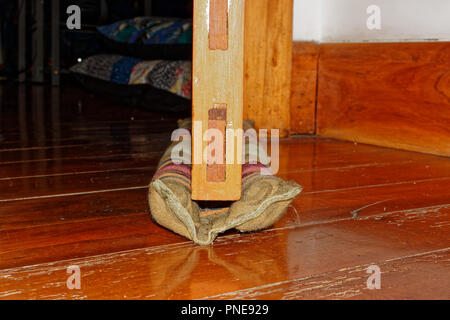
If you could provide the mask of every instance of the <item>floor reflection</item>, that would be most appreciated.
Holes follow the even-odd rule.
[[[204,247],[192,247],[173,250],[152,256],[149,260],[150,273],[149,277],[150,287],[156,289],[152,294],[152,299],[171,299],[175,297],[179,298],[194,299],[210,297],[213,292],[217,294],[217,288],[221,288],[222,293],[230,292],[253,287],[265,282],[269,278],[274,282],[279,281],[286,276],[285,264],[286,258],[286,249],[276,249],[259,246],[250,242],[241,244],[238,240],[236,245],[229,246],[219,245]],[[252,251],[251,259],[245,252]]]

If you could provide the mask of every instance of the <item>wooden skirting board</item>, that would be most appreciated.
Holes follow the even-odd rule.
[[[316,123],[316,133],[321,136],[408,150],[450,156],[450,42],[424,42],[422,43],[367,43],[345,44],[321,44],[317,51],[311,43],[294,43],[291,94],[291,133],[312,133],[312,123]],[[314,62],[318,59],[317,70],[317,84],[314,78]],[[317,85],[317,95],[312,95]],[[317,107],[313,113],[313,104]]]
[[[313,42],[294,42],[293,47],[292,72],[291,95],[291,109],[290,114],[291,118],[290,127],[290,134],[315,134],[316,112],[317,81],[318,71],[318,61],[320,48],[318,44]]]

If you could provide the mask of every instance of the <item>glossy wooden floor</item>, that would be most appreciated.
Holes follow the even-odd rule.
[[[270,229],[260,233],[240,234],[231,232],[220,237],[212,247],[199,247],[151,222],[147,201],[147,187],[159,158],[167,145],[177,118],[124,107],[69,87],[61,90],[42,87],[19,87],[2,84],[0,112],[0,299],[322,299],[450,299],[450,160],[446,158],[313,137],[295,137],[282,141],[280,177],[294,180],[304,186],[304,191],[294,202],[283,219]],[[68,266],[79,266],[81,271],[81,290],[69,290],[66,285]],[[367,267],[377,265],[381,270],[381,290],[367,289]]]

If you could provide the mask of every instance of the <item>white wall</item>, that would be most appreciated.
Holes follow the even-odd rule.
[[[321,38],[321,0],[294,0],[294,6],[293,10],[294,14],[294,19],[293,36],[294,40],[303,41],[319,41]]]
[[[294,0],[294,41],[344,42],[379,41],[424,41],[428,40],[439,41],[450,41],[450,0]],[[369,30],[365,24],[369,16],[366,11],[370,5],[378,5],[381,10],[381,30]]]

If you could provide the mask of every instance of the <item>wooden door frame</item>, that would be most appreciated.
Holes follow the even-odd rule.
[[[246,0],[245,8],[244,75],[244,119],[253,120],[257,129],[280,129],[280,137],[287,137],[290,133],[291,121],[290,108],[292,57],[293,0]]]

